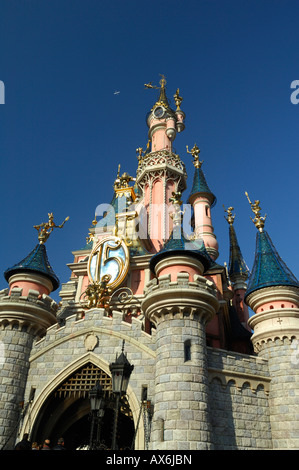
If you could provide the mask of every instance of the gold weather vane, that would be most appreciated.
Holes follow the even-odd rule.
[[[69,220],[69,217],[66,218],[62,224],[58,225],[57,226],[54,222],[54,218],[53,213],[48,213],[49,218],[48,222],[33,226],[38,232],[38,236],[39,242],[40,244],[44,244],[48,239],[54,228],[61,228],[64,226],[65,222]]]
[[[160,74],[161,78],[162,77],[160,81],[159,80],[160,87],[157,86],[152,84],[152,82],[150,82],[146,84],[144,84],[145,88],[154,89],[166,88],[165,87],[166,83],[167,83],[164,75]]]
[[[265,216],[263,218],[260,214],[261,209],[259,200],[256,200],[253,204],[250,199],[247,192],[245,192],[245,196],[246,195],[252,210],[255,215],[255,216],[253,219],[251,216],[251,219],[260,232],[262,232],[267,215],[265,213]]]
[[[193,163],[195,168],[201,168],[203,161],[199,161],[199,156],[200,150],[196,144],[195,144],[193,148],[189,152],[188,145],[186,146],[187,152],[191,154],[193,158]]]
[[[226,210],[224,205],[223,204],[224,211],[227,212],[228,216],[226,217],[224,216],[227,221],[230,224],[228,225],[233,225],[235,217],[235,215],[232,215],[232,211],[235,209],[232,207],[230,207]]]

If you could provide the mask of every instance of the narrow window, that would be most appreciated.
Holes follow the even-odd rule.
[[[184,360],[185,362],[191,360],[191,340],[186,340],[184,343]]]

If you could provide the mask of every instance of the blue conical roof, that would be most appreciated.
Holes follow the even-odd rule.
[[[245,277],[249,275],[249,270],[245,262],[240,249],[235,230],[231,223],[229,226],[230,250],[230,254],[229,269],[228,271],[230,279],[233,280],[235,276],[241,275]]]
[[[211,191],[207,183],[203,172],[201,168],[202,167],[196,167],[195,169],[192,189],[188,199],[188,202],[192,196],[198,194],[203,194],[208,196],[211,200],[211,207],[214,207],[216,203],[216,198],[214,194]]]
[[[59,279],[54,272],[49,262],[46,249],[44,244],[38,244],[29,254],[28,256],[18,263],[4,272],[4,277],[8,283],[10,277],[14,274],[25,272],[29,272],[36,273],[42,275],[51,280],[53,287],[53,292],[59,287],[60,283]]]
[[[196,258],[200,260],[204,266],[205,270],[209,269],[214,263],[214,262],[209,255],[206,250],[203,240],[189,240],[184,236],[182,228],[179,226],[174,226],[173,230],[169,239],[164,245],[161,250],[152,257],[150,261],[150,267],[153,272],[154,268],[158,261],[170,255],[172,256],[180,254],[185,254],[192,257]]]
[[[273,244],[270,237],[266,231],[258,231],[256,238],[256,249],[254,263],[252,271],[248,281],[248,287],[246,293],[246,297],[254,291],[265,287],[278,286],[292,286],[299,287],[299,282],[280,257]]]

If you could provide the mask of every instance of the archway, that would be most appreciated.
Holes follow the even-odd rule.
[[[34,423],[31,435],[31,440],[40,443],[49,438],[52,444],[56,443],[59,436],[64,438],[66,447],[70,450],[81,448],[85,448],[89,445],[91,428],[90,410],[89,391],[93,388],[98,380],[105,392],[105,411],[101,423],[99,437],[102,447],[107,449],[111,448],[112,430],[114,418],[114,401],[112,390],[111,377],[105,372],[91,362],[88,362],[70,375],[51,392],[44,402]],[[121,402],[118,424],[117,435],[117,445],[119,449],[127,449],[134,446],[134,425],[132,413],[128,402],[125,397]]]

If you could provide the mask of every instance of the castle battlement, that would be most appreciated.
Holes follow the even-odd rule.
[[[36,304],[37,307],[43,308],[56,315],[58,308],[58,304],[49,296],[45,294],[41,294],[37,291],[32,289],[29,290],[28,295],[24,296],[22,295],[23,291],[23,288],[13,288],[9,295],[9,289],[4,289],[0,291],[0,303],[4,304],[5,303],[12,304],[16,302],[27,302],[31,304]]]
[[[48,328],[45,335],[40,340],[36,341],[32,351],[32,355],[40,354],[44,350],[50,348],[54,348],[58,343],[70,341],[77,337],[84,336],[90,333],[95,334],[99,336],[104,335],[119,337],[127,343],[131,343],[139,347],[149,347],[153,352],[155,349],[155,330],[153,329],[151,334],[144,332],[144,317],[138,318],[132,317],[132,323],[124,322],[122,312],[117,311],[113,311],[111,316],[107,316],[107,312],[102,308],[95,309],[87,310],[84,317],[78,319],[76,314],[66,318],[63,325],[57,323]]]

